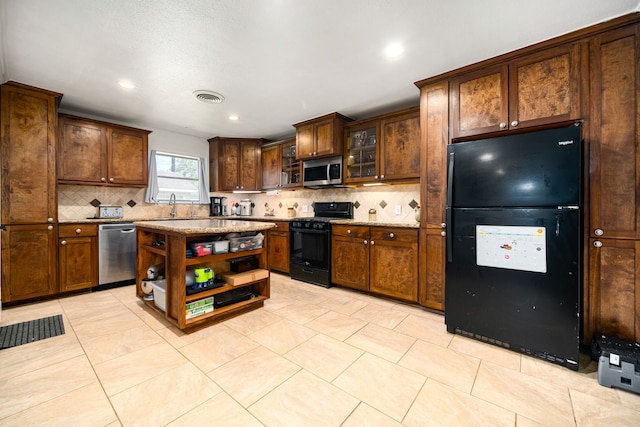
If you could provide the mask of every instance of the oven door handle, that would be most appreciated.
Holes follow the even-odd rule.
[[[306,229],[302,229],[290,228],[290,232],[296,232],[306,234],[328,234],[330,230],[322,230]]]

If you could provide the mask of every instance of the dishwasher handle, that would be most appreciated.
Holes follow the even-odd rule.
[[[134,232],[136,229],[135,225],[131,223],[118,223],[114,224],[102,224],[98,225],[99,231],[117,231],[130,232]]]
[[[128,228],[126,229],[120,229],[120,232],[124,234],[125,233],[132,233],[136,231],[136,229],[134,228]]]

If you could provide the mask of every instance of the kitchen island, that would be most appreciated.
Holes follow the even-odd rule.
[[[167,320],[183,330],[193,330],[261,307],[270,295],[270,280],[267,268],[267,230],[276,227],[274,223],[250,221],[199,219],[191,220],[136,221],[137,237],[137,270],[136,295],[151,308],[163,314]],[[192,277],[196,269],[210,267],[216,277],[224,275],[226,281],[194,291],[193,286],[187,286],[188,276]],[[164,301],[161,292],[154,291],[155,301],[148,298],[148,270],[154,266],[158,269],[164,269],[165,284]],[[230,273],[233,260],[255,258],[256,268],[235,275]],[[194,247],[201,248],[211,246],[212,253],[192,251]],[[244,298],[229,298],[241,292],[246,290]],[[258,233],[257,237],[245,237],[246,233]],[[222,300],[230,300],[223,306],[218,306]]]

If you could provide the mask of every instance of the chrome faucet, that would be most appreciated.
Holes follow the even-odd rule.
[[[172,208],[170,214],[172,217],[176,217],[177,213],[176,208],[176,197],[174,193],[171,193],[170,197],[169,204],[171,207]]]

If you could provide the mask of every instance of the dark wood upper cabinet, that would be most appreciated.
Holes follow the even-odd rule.
[[[266,144],[262,147],[262,187],[264,190],[293,188],[302,186],[301,177],[301,161],[296,159],[296,142],[295,138],[292,138]]]
[[[345,126],[345,155],[344,159],[345,171],[345,183],[365,183],[383,181],[401,181],[406,182],[419,180],[420,172],[420,110],[417,106],[386,114],[352,122]]]
[[[259,191],[262,187],[261,152],[261,146],[266,140],[254,138],[234,138],[217,137],[209,139],[210,186],[211,191]]]
[[[508,120],[508,66],[504,64],[473,72],[459,76],[451,80],[451,118],[452,138],[481,134],[506,129]]]
[[[148,137],[149,131],[63,114],[59,114],[59,141],[57,153],[58,182],[62,183],[123,186],[134,187],[146,187],[148,183]]]
[[[51,223],[57,221],[57,194],[55,161],[57,109],[62,95],[13,82],[1,85],[0,99],[1,105],[0,153],[2,190],[1,217],[2,224],[20,224]]]
[[[590,200],[590,237],[640,239],[640,146],[640,65],[640,41],[638,25],[604,34],[590,42],[591,74],[590,120],[587,124],[590,153],[589,166]]]
[[[380,174],[381,179],[389,180],[418,179],[420,172],[420,128],[419,107],[415,107],[402,113],[390,115],[381,119]]]
[[[338,113],[332,113],[327,115],[312,119],[293,125],[296,129],[296,159],[303,160],[338,155],[342,155],[343,145],[342,141],[343,129],[344,124],[353,120]]]
[[[507,130],[540,125],[581,118],[580,99],[581,57],[579,44],[570,44],[524,56],[514,60],[459,75],[451,80],[451,121],[452,139]]]

